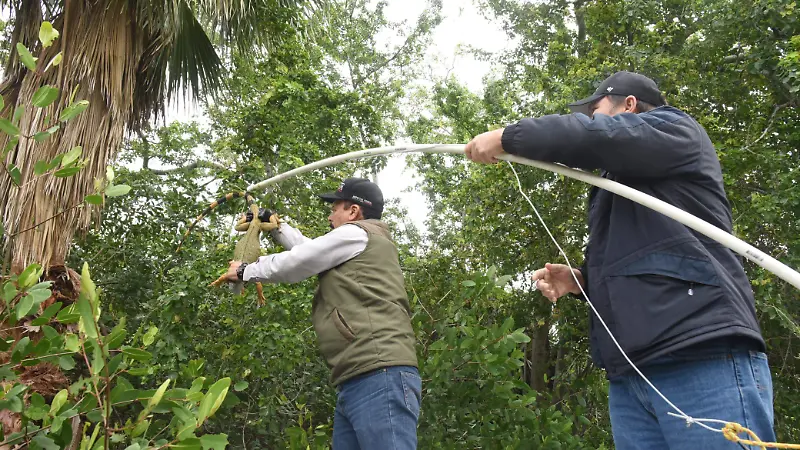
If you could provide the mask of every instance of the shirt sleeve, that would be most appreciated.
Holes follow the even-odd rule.
[[[293,245],[290,250],[279,253],[262,256],[254,263],[248,264],[243,273],[243,280],[250,282],[285,283],[296,283],[335,267],[361,254],[366,247],[368,240],[367,232],[356,225],[348,224],[339,227],[328,233],[318,238]]]
[[[291,250],[296,245],[305,243],[311,241],[311,239],[305,236],[297,229],[292,227],[284,222],[281,222],[278,229],[273,230],[270,232],[272,237],[282,246],[287,250]]]
[[[536,118],[526,118],[505,128],[502,137],[502,147],[508,153],[536,160],[562,163],[566,166],[592,170],[604,169],[616,175],[643,178],[659,178],[697,173],[701,166],[697,163],[704,148],[712,144],[696,122],[684,112],[670,107],[659,107],[645,114],[623,113],[612,116],[596,113],[592,119],[583,114],[549,115]]]

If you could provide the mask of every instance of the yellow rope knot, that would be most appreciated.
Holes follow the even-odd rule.
[[[751,430],[737,423],[730,422],[725,424],[722,430],[723,435],[729,440],[734,442],[759,448],[762,450],[767,450],[767,448],[775,448],[800,450],[800,444],[793,444],[770,442],[764,442]],[[747,433],[753,440],[743,439],[738,436],[742,433]]]

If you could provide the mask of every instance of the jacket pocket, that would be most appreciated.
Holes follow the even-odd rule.
[[[344,318],[338,310],[339,309],[334,308],[331,314],[331,316],[335,326],[339,332],[348,342],[352,342],[356,337],[354,332],[348,325]]]
[[[616,324],[616,337],[626,352],[643,351],[664,341],[716,321],[716,316],[721,313],[716,307],[723,299],[723,292],[712,261],[664,252],[655,252],[612,272],[606,278],[613,320]]]

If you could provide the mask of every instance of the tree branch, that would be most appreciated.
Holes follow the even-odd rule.
[[[774,122],[776,116],[779,110],[787,106],[789,104],[785,103],[780,105],[775,105],[773,111],[768,120],[767,125],[761,135],[756,139],[741,149],[745,151],[750,151],[751,147],[760,141],[766,136]]]
[[[21,230],[9,236],[14,237],[18,235],[36,228],[41,225],[60,216],[61,215],[75,208],[81,207],[85,204],[82,202],[74,205],[54,215],[49,218],[42,221],[28,228]]]
[[[200,167],[204,167],[215,168],[221,170],[231,170],[231,168],[215,162],[209,161],[199,160],[180,167],[169,169],[155,169],[147,167],[143,167],[143,170],[148,170],[157,175],[166,175],[180,171],[189,170]]]

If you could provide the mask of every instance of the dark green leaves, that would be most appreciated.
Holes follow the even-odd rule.
[[[48,106],[52,104],[58,97],[59,93],[59,89],[48,85],[44,85],[39,88],[34,94],[32,99],[32,103],[39,108],[43,108]]]
[[[17,43],[16,48],[21,62],[30,70],[36,70],[36,58],[33,57],[28,49],[21,43]]]
[[[82,100],[68,106],[68,107],[64,109],[59,117],[59,121],[65,122],[72,119],[82,112],[88,108],[89,104],[88,100]]]

